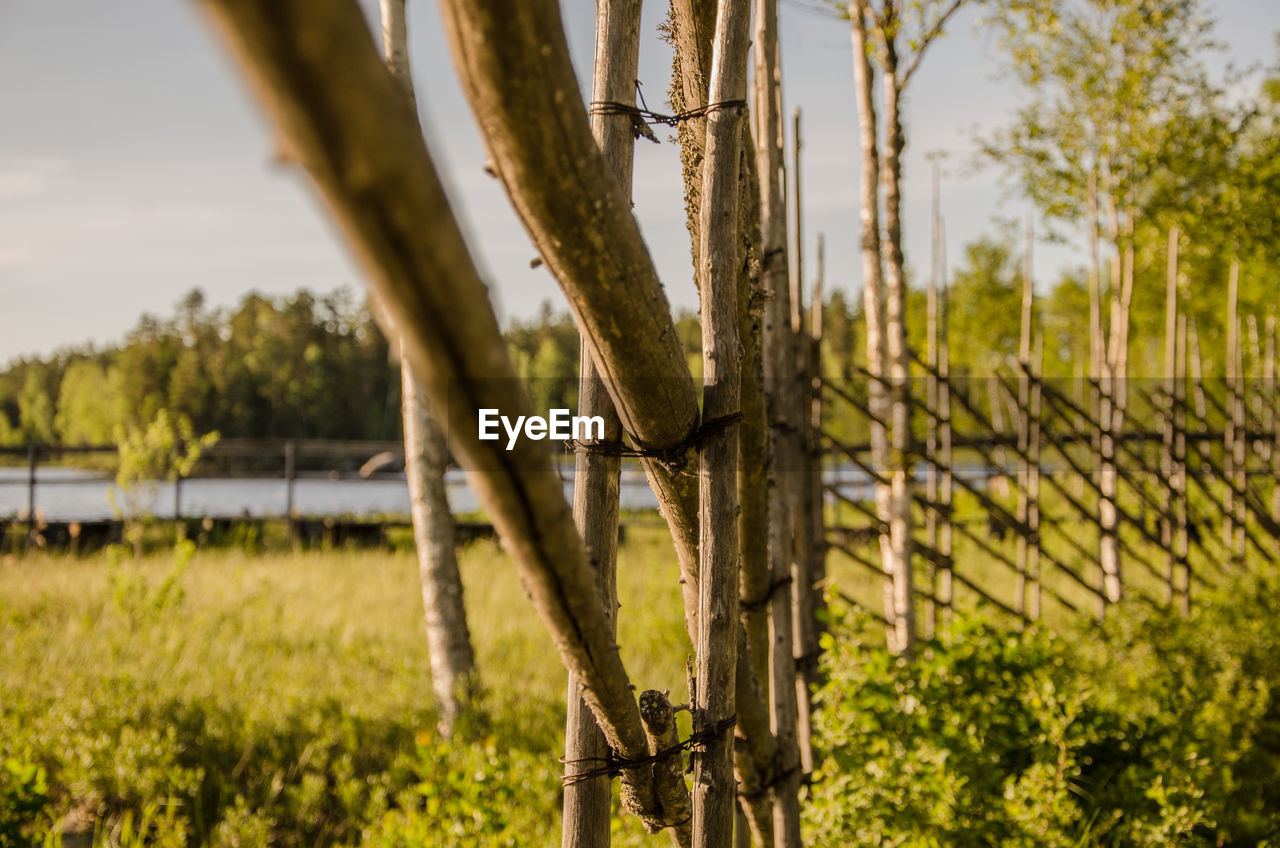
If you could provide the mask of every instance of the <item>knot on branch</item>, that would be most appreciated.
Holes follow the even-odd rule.
[[[598,777],[617,777],[625,771],[663,762],[686,751],[701,750],[706,743],[722,736],[736,725],[736,713],[706,728],[692,732],[687,739],[645,756],[630,758],[624,757],[611,748],[605,757],[592,757],[569,759],[560,756],[559,762],[566,765],[599,764],[594,767],[565,774],[561,779],[565,786],[575,785],[580,782]]]
[[[747,612],[757,612],[765,608],[773,599],[779,590],[789,586],[792,582],[792,577],[788,575],[772,581],[760,597],[752,599],[740,599],[740,608]]]
[[[615,441],[603,442],[589,442],[574,440],[568,442],[569,447],[575,452],[591,453],[610,456],[646,458],[655,459],[674,470],[678,470],[684,465],[686,456],[690,450],[700,448],[705,441],[742,419],[743,415],[741,411],[705,421],[685,438],[672,445],[660,448],[638,448]]]

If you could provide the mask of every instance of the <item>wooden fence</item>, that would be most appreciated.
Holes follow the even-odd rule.
[[[1276,332],[1274,320],[1240,319],[1235,307],[1235,271],[1229,289],[1225,376],[1205,380],[1195,324],[1179,313],[1171,285],[1163,376],[1147,379],[1108,378],[1105,366],[1067,380],[1044,378],[1041,337],[1028,331],[1031,315],[1025,314],[1021,354],[998,373],[982,378],[958,378],[950,372],[945,335],[931,320],[928,357],[912,356],[914,376],[908,387],[912,436],[905,460],[913,506],[912,564],[916,619],[927,636],[948,617],[955,604],[982,604],[1024,624],[1059,612],[1100,617],[1123,597],[1188,613],[1196,593],[1251,565],[1280,559],[1280,402],[1276,389]],[[836,436],[831,422],[868,426],[876,421],[868,400],[872,376],[849,386],[824,381],[816,396],[828,405],[819,458],[827,469],[824,535],[831,570],[845,562],[871,580],[844,580],[840,588],[851,601],[892,623],[893,607],[878,598],[890,576],[881,569],[878,542],[889,529],[870,497],[876,485],[888,485],[887,472],[872,461],[871,445]]]

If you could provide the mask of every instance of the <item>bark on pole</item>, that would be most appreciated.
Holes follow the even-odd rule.
[[[445,436],[432,414],[401,343],[400,359],[402,383],[402,417],[405,451],[405,469],[410,495],[411,513],[427,629],[433,688],[439,712],[439,728],[446,737],[471,698],[475,666],[463,599],[463,589],[456,559],[454,523],[444,482],[448,456]],[[380,0],[383,51],[387,67],[402,86],[411,104],[416,102],[410,70],[404,0]]]
[[[776,743],[770,728],[770,711],[757,674],[757,655],[767,661],[768,647],[758,655],[753,640],[761,634],[740,630],[739,661],[736,676],[737,737],[735,755],[741,805],[757,843],[767,846],[773,844],[771,798],[767,785],[777,765]],[[678,113],[698,110],[707,105],[716,11],[714,0],[671,0],[667,34],[673,47],[673,77],[670,93],[672,106]],[[755,255],[761,254],[759,180],[754,157],[743,155],[739,178],[739,220],[744,228],[740,239],[739,304],[740,331],[744,340],[743,419],[739,441],[739,457],[746,464],[759,446],[752,439],[760,411],[752,406],[752,335],[756,321],[754,304],[749,304],[751,314],[744,317],[742,296],[758,287]],[[705,159],[705,116],[680,122],[679,137],[696,284],[701,291],[702,170]],[[763,595],[768,576],[747,571],[748,564],[754,566],[758,540],[740,533],[740,548],[744,555],[740,595],[749,604]],[[750,521],[761,502],[742,497],[739,526],[759,534],[768,519]],[[741,494],[752,482],[740,467],[738,490]],[[750,128],[742,121],[744,150],[751,150]],[[696,615],[690,634],[696,643]]]
[[[851,23],[855,100],[859,119],[861,255],[862,259],[864,312],[866,328],[867,367],[870,377],[868,393],[871,463],[877,474],[884,474],[889,465],[889,441],[885,424],[889,419],[888,400],[883,381],[888,371],[887,349],[884,343],[885,312],[881,255],[879,188],[881,179],[874,86],[874,72],[869,51],[870,13],[865,0],[850,0],[849,9]],[[892,646],[896,643],[898,628],[896,614],[893,554],[890,534],[880,533],[881,564],[885,574],[885,616],[888,622],[888,640]],[[891,517],[891,489],[878,481],[875,486],[876,515],[884,526],[889,526]]]
[[[885,238],[881,245],[885,265],[886,295],[885,324],[890,392],[890,533],[891,567],[894,585],[895,639],[892,648],[904,654],[911,655],[916,637],[914,586],[912,570],[913,482],[910,471],[911,418],[910,414],[909,357],[906,340],[906,288],[900,208],[901,155],[905,145],[899,106],[897,35],[897,7],[886,3],[886,23],[880,29],[884,59],[882,80],[885,123],[885,141],[882,177],[884,182]]]
[[[1020,369],[1018,381],[1018,450],[1026,457],[1020,461],[1020,469],[1016,511],[1017,520],[1031,527],[1031,511],[1039,508],[1033,504],[1031,494],[1033,470],[1030,461],[1033,452],[1038,462],[1038,431],[1034,452],[1032,448],[1032,344],[1034,309],[1034,290],[1032,272],[1033,226],[1029,213],[1026,225],[1026,235],[1020,340],[1018,354]],[[1032,560],[1038,553],[1038,540],[1033,540],[1028,533],[1018,532],[1016,558],[1017,571],[1016,608],[1025,613],[1027,620],[1038,621],[1040,610],[1038,576],[1038,564],[1033,565]],[[1034,472],[1038,479],[1038,467]]]
[[[755,81],[756,155],[760,180],[763,277],[767,300],[764,340],[764,363],[772,446],[769,511],[768,679],[773,732],[778,744],[778,770],[789,777],[774,785],[773,824],[775,845],[793,848],[800,845],[798,790],[800,751],[797,741],[797,707],[791,593],[785,590],[799,562],[796,544],[794,494],[800,464],[799,429],[794,418],[796,389],[788,267],[784,145],[777,22],[777,0],[757,0],[755,15]]]
[[[589,558],[599,574],[601,602],[616,634],[617,589],[616,582],[616,553],[618,534],[620,456],[607,449],[578,451],[575,458],[574,520],[584,540]],[[633,104],[638,61],[641,0],[601,0],[597,4],[593,100]],[[612,778],[606,774],[566,784],[563,802],[562,848],[601,848],[611,843]],[[581,693],[581,682],[571,674],[568,683],[565,754],[566,762],[602,762],[608,755],[608,745]],[[618,185],[629,199],[631,192],[634,140],[631,118],[625,114],[593,114],[590,128]],[[622,440],[621,422],[584,341],[579,356],[579,415],[601,417],[605,423],[600,444],[618,446]],[[677,826],[670,831],[677,845],[689,845],[689,828]]]
[[[1161,519],[1161,540],[1166,552],[1165,584],[1166,588],[1166,603],[1172,606],[1177,598],[1176,582],[1178,561],[1175,543],[1177,528],[1175,524],[1177,478],[1174,454],[1174,444],[1176,439],[1175,412],[1178,309],[1177,302],[1178,247],[1179,230],[1176,225],[1169,230],[1167,245],[1167,265],[1165,311],[1165,336],[1163,398],[1164,405],[1160,417],[1162,435],[1161,450],[1161,475],[1165,482],[1164,512]]]
[[[441,5],[456,67],[501,182],[542,257],[564,291],[626,431],[639,446],[659,452],[685,447],[698,422],[697,394],[671,316],[670,307],[626,197],[611,173],[591,133],[570,59],[558,3],[553,0],[444,0]],[[693,450],[665,459],[645,459],[645,468],[672,533],[681,566],[687,625],[695,631],[697,611],[697,489]]]
[[[704,438],[700,450],[699,485],[700,523],[700,590],[695,727],[711,734],[694,758],[693,809],[693,841],[696,848],[728,848],[732,845],[736,789],[733,767],[734,737],[725,725],[734,719],[738,642],[738,580],[739,558],[736,487],[738,450],[737,424],[729,423]],[[704,371],[703,420],[709,422],[735,417],[741,412],[741,346],[737,335],[739,159],[746,94],[750,9],[748,0],[721,0],[717,12],[709,100],[701,200],[699,266]]]
[[[567,668],[582,679],[587,700],[610,745],[624,758],[643,758],[649,749],[635,697],[599,598],[597,576],[588,561],[545,442],[519,440],[510,452],[497,442],[478,439],[477,409],[498,408],[508,415],[532,415],[531,403],[516,375],[484,285],[471,258],[407,100],[384,66],[369,36],[363,13],[354,0],[281,0],[267,5],[245,0],[203,0],[280,132],[288,156],[306,167],[365,268],[370,283],[402,332],[403,343],[430,405],[447,425],[456,454],[519,570],[526,589]],[[634,806],[657,827],[665,823],[653,800],[651,772],[636,768],[623,771],[624,787]]]

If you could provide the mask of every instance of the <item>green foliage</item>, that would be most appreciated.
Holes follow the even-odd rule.
[[[101,445],[110,443],[117,427],[122,425],[124,415],[119,405],[119,384],[122,373],[113,369],[109,376],[102,364],[92,359],[72,361],[63,374],[58,393],[58,411],[53,424],[61,443],[76,445]]]
[[[880,631],[836,608],[833,634],[826,637],[825,683],[819,692],[816,734],[825,756],[804,815],[814,845],[1195,846],[1265,844],[1280,834],[1280,792],[1273,781],[1280,761],[1280,643],[1272,624],[1280,607],[1280,578],[1250,578],[1206,603],[1191,621],[1149,610],[1121,610],[1102,631],[1059,638],[1034,629],[1021,634],[992,627],[975,618],[963,618],[938,639],[922,643],[911,661],[887,654]]]
[[[42,823],[47,823],[50,803],[45,770],[37,764],[9,756],[0,758],[0,848],[22,848],[29,845],[35,827]]]
[[[173,482],[189,475],[204,452],[218,441],[219,433],[213,432],[197,436],[189,420],[181,415],[173,422],[163,407],[146,427],[116,426],[115,437],[119,458],[116,476],[116,489],[109,492],[113,506],[126,522],[125,535],[140,554],[144,526],[150,520],[160,481]],[[116,498],[116,490],[121,493],[122,504]]]
[[[559,806],[559,765],[552,751],[535,753],[501,744],[494,734],[481,739],[434,740],[422,733],[418,739],[414,784],[397,796],[395,811],[388,813],[366,830],[360,845],[370,848],[412,848],[446,844],[460,848],[493,848],[544,843],[555,838],[555,822],[527,815],[532,810],[555,811]]]
[[[493,543],[479,542],[459,552],[484,696],[450,743],[424,729],[436,727],[415,555],[372,552],[258,555],[191,550],[112,561],[107,555],[75,561],[40,555],[0,566],[0,694],[0,762],[10,757],[45,770],[42,808],[6,820],[0,806],[0,826],[23,827],[21,845],[57,845],[49,826],[68,817],[99,846],[177,845],[252,848],[322,848],[326,846],[549,845],[558,839],[559,782],[566,676],[508,560]],[[680,690],[687,647],[677,588],[678,572],[662,530],[633,531],[620,553],[622,590],[629,601],[619,634],[628,666],[643,685]],[[633,817],[618,824],[615,846],[652,844]]]

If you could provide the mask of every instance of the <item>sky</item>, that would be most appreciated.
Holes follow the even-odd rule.
[[[363,287],[363,277],[304,175],[275,161],[272,131],[196,4],[190,0],[0,0],[0,362],[84,343],[108,344],[121,339],[145,311],[165,316],[188,290],[199,286],[212,306],[232,306],[251,290],[272,294]],[[974,138],[1008,123],[1021,97],[1002,73],[997,43],[970,12],[959,15],[926,57],[905,98],[904,225],[908,265],[922,272],[929,264],[930,151],[946,151],[941,203],[953,265],[966,243],[997,230],[995,219],[1022,219],[1028,208],[991,168],[973,167]],[[785,111],[802,110],[802,193],[807,285],[811,283],[816,238],[825,235],[827,284],[856,297],[861,288],[857,246],[857,134],[848,25],[810,0],[780,0],[780,25]],[[563,310],[564,299],[545,268],[529,268],[536,253],[496,180],[485,175],[483,145],[457,81],[434,0],[410,0],[411,58],[426,139],[503,321],[532,314],[544,299]],[[660,126],[661,144],[637,141],[635,211],[673,308],[695,307],[676,144]],[[1274,0],[1218,0],[1210,3],[1218,37],[1229,49],[1210,68],[1275,63],[1280,4]],[[639,77],[650,108],[665,111],[671,52],[656,33],[667,4],[650,0],[644,16]],[[589,79],[594,33],[594,0],[562,0],[565,25],[580,80]],[[1073,247],[1042,244],[1036,248],[1036,276],[1042,287],[1080,259]]]

